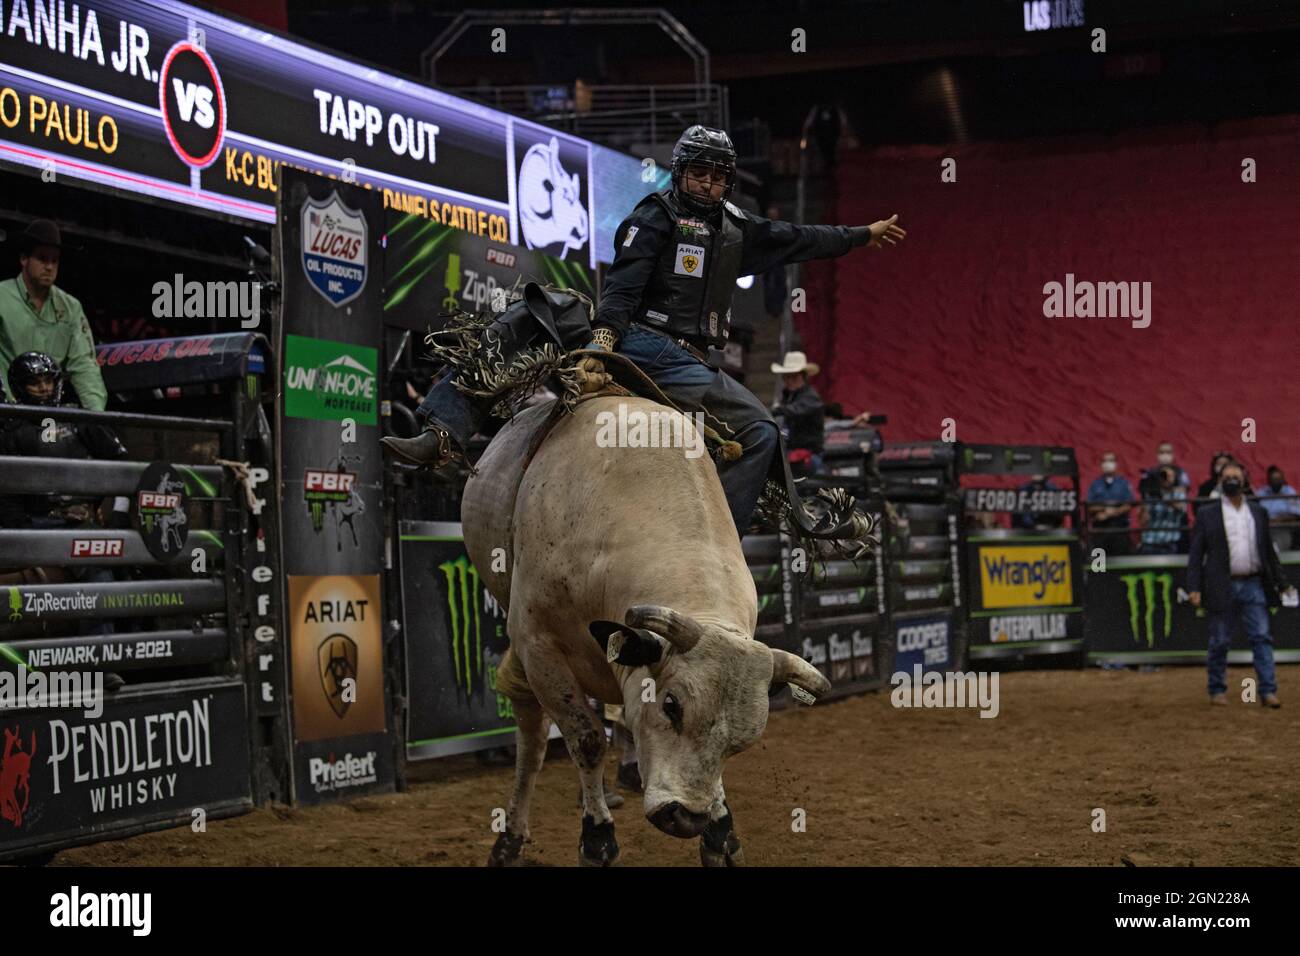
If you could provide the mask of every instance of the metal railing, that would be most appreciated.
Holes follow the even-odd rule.
[[[1120,548],[1132,555],[1169,553],[1186,554],[1190,545],[1190,538],[1197,509],[1202,505],[1220,502],[1219,497],[1197,497],[1180,499],[1138,499],[1128,503],[1132,509],[1126,518],[1135,510],[1141,516],[1143,508],[1157,502],[1162,502],[1185,516],[1185,521],[1176,527],[1150,527],[1142,523],[1132,523],[1127,526],[1100,526],[1096,524],[1088,506],[1122,504],[1118,502],[1084,502],[1085,540],[1110,552],[1121,542]],[[1300,543],[1300,515],[1289,515],[1290,520],[1280,520],[1271,514],[1268,530],[1275,545],[1282,551],[1294,550]],[[1265,500],[1300,502],[1300,495],[1269,495],[1261,497],[1257,491],[1245,499],[1265,506]],[[1166,541],[1166,535],[1177,535],[1177,541]],[[1173,544],[1172,551],[1164,546]]]
[[[669,84],[587,85],[581,83],[569,86],[539,85],[460,87],[449,91],[501,110],[526,117],[620,149],[671,145],[685,127],[696,123],[724,128],[729,126],[729,101],[726,87],[716,84]]]

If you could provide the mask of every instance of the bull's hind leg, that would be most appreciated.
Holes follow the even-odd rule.
[[[744,865],[744,857],[740,842],[734,828],[734,821],[724,795],[719,787],[718,799],[710,810],[710,821],[701,835],[700,844],[700,853],[702,865],[706,867],[735,867]]]
[[[537,777],[545,759],[549,722],[539,703],[534,699],[512,701],[517,722],[516,735],[516,775],[514,789],[506,814],[506,829],[498,837],[489,856],[488,866],[508,866],[519,862],[524,844],[530,835],[529,822],[532,798]]]
[[[619,849],[615,836],[613,819],[604,798],[603,774],[606,752],[606,739],[602,724],[587,702],[587,698],[564,658],[539,646],[530,651],[527,667],[529,684],[543,707],[559,728],[571,757],[577,767],[581,781],[584,805],[578,861],[583,865],[608,866],[618,861]]]

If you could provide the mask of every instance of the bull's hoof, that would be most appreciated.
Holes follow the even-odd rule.
[[[744,865],[743,849],[735,832],[733,819],[729,809],[723,817],[715,821],[710,822],[701,835],[700,844],[700,853],[702,865],[706,867],[738,867]]]
[[[582,832],[579,849],[579,865],[600,867],[613,866],[618,862],[620,851],[615,837],[613,820],[598,825],[590,815],[583,815],[582,820]]]
[[[525,840],[524,836],[512,834],[507,831],[499,835],[490,853],[487,866],[492,867],[502,867],[518,865],[522,858],[522,851]]]

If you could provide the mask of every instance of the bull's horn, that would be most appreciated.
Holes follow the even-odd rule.
[[[628,609],[625,616],[625,621],[629,626],[645,628],[660,634],[674,646],[676,650],[682,653],[689,652],[704,635],[704,628],[694,619],[665,606],[647,605],[637,605]]]
[[[771,648],[774,668],[772,682],[790,684],[796,700],[809,704],[830,692],[832,686],[825,676],[808,662],[784,650]]]

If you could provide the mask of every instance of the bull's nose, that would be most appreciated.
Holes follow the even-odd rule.
[[[689,811],[677,802],[670,802],[648,816],[651,822],[664,833],[681,838],[693,838],[702,833],[709,821],[708,814]]]

